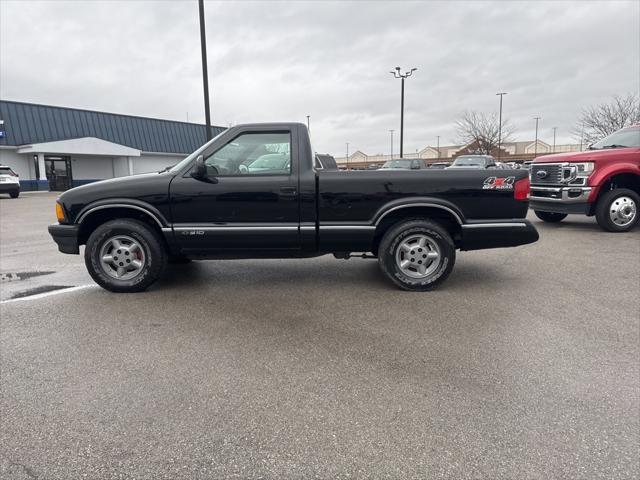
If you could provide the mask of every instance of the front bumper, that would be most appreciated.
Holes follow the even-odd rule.
[[[559,187],[552,187],[532,185],[529,206],[532,210],[558,213],[590,215],[591,204],[587,201],[592,191],[592,187],[567,186]]]
[[[59,252],[70,254],[79,254],[79,245],[78,241],[79,225],[68,225],[54,224],[49,226],[48,229],[49,233],[58,246]]]
[[[464,251],[482,249],[510,247],[528,244],[536,242],[539,238],[539,234],[533,225],[527,219],[512,219],[495,221],[490,220],[476,221],[470,221],[462,225],[462,233],[460,243],[460,249]]]

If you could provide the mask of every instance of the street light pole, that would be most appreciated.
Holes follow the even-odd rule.
[[[347,166],[347,170],[350,170],[349,165],[349,142],[346,142],[346,148]]]
[[[307,120],[307,126],[309,132],[310,130],[310,115],[308,115],[306,116]]]
[[[400,158],[403,158],[403,144],[404,122],[404,82],[406,78],[410,77],[417,68],[412,68],[412,69],[401,74],[401,67],[395,67],[395,70],[390,72],[396,78],[401,78],[401,114],[400,137]]]
[[[437,155],[438,161],[440,158],[440,137],[438,134],[437,139]]]
[[[391,145],[390,152],[391,160],[393,160],[393,135],[394,131],[392,128],[390,131],[389,129],[390,135],[390,139]]]
[[[203,78],[204,98],[205,108],[206,130],[206,142],[212,139],[211,127],[211,123],[209,101],[208,76],[205,29],[204,8],[204,0],[199,0],[199,18],[200,30],[201,46],[202,64]]]
[[[553,127],[553,150],[554,154],[556,150],[556,132],[558,127]]]
[[[503,96],[507,94],[507,92],[500,92],[495,94],[500,97],[499,116],[499,124],[498,151],[498,161],[500,161],[501,157],[501,141],[502,119]]]
[[[534,154],[534,158],[537,157],[537,152],[538,132],[538,128],[539,120],[542,118],[540,117],[534,117],[535,121],[536,121],[535,134]]]

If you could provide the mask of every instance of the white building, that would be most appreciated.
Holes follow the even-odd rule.
[[[205,125],[84,110],[0,100],[0,164],[9,166],[20,176],[21,190],[62,190],[99,180],[140,173],[156,171],[178,162],[206,141]],[[224,129],[218,127],[212,127],[214,136]]]

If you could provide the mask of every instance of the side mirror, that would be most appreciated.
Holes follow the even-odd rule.
[[[208,168],[211,169],[214,175],[218,173],[216,168],[212,166],[208,167],[205,163],[202,155],[199,155],[196,159],[193,167],[190,174],[195,179],[211,183],[217,183],[217,179],[209,177],[208,172]]]
[[[196,159],[193,167],[190,174],[194,178],[198,179],[202,179],[206,177],[206,167],[203,156],[199,155]]]

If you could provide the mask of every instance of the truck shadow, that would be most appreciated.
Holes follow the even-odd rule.
[[[354,292],[361,289],[394,292],[403,292],[383,276],[376,261],[354,259],[350,261],[335,260],[325,256],[318,259],[274,260],[227,260],[195,261],[185,265],[170,265],[164,278],[150,290],[193,289],[221,287],[244,289],[248,288],[293,289],[321,287],[330,289],[341,288]],[[457,264],[449,278],[433,291],[463,289],[481,284],[486,288],[500,288],[508,274],[500,275],[505,272],[504,265],[472,264],[462,261]]]

